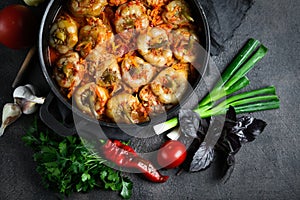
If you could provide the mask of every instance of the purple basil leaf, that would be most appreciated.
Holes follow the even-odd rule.
[[[224,169],[223,169],[225,173],[224,174],[223,178],[221,179],[223,179],[223,183],[226,183],[229,179],[231,176],[234,169],[235,163],[235,159],[234,154],[228,154],[225,165],[224,164]]]
[[[234,107],[230,106],[226,114],[225,122],[224,126],[224,130],[231,130],[235,125],[236,127],[236,122],[237,118],[236,117],[236,113]]]
[[[198,132],[197,133],[200,138],[204,138],[208,130],[209,126],[209,121],[206,119],[204,119],[200,118],[200,124],[198,130]]]
[[[237,135],[238,135],[242,144],[253,141],[256,137],[262,133],[267,124],[262,120],[253,118],[253,117],[244,116],[237,119],[237,121],[236,126],[233,127],[232,132]]]
[[[204,169],[209,166],[212,161],[214,157],[214,146],[207,145],[207,143],[206,142],[202,142],[199,148],[194,155],[193,158],[192,162],[190,166],[190,171],[193,172],[195,172]]]
[[[216,148],[222,151],[226,154],[235,154],[240,150],[241,146],[240,137],[235,134],[228,132],[226,132],[218,142],[216,146]]]
[[[197,133],[199,126],[200,122],[200,118],[198,114],[191,110],[187,109],[180,109],[178,117],[179,117],[180,129],[182,133],[186,136],[189,136],[193,138],[198,138]]]
[[[228,181],[234,169],[235,159],[234,155],[238,152],[242,145],[243,144],[253,141],[256,137],[262,133],[264,129],[267,124],[262,120],[247,116],[243,116],[236,119],[236,114],[234,108],[231,106],[226,114],[226,118],[223,130],[220,138],[216,147],[223,152],[226,157],[225,161],[223,161],[222,173],[223,179],[222,177],[224,183]]]
[[[236,113],[234,107],[230,106],[229,107],[229,108],[227,112],[226,113],[226,120],[234,121],[235,123],[236,119]]]
[[[265,121],[258,119],[254,119],[252,123],[247,127],[248,128],[244,130],[244,134],[248,141],[249,142],[253,141],[256,137],[262,133],[267,124]]]
[[[194,155],[193,158],[192,162],[190,166],[190,171],[195,172],[206,168],[212,161],[214,157],[214,148],[219,139],[220,138],[223,127],[223,123],[221,123],[221,116],[215,116],[211,118],[210,127],[206,134],[203,142],[201,143],[199,148]]]
[[[234,153],[234,154],[238,152],[241,147],[241,144],[240,139],[237,135],[233,134],[228,134],[227,139],[229,147],[229,151],[230,149],[229,153]]]

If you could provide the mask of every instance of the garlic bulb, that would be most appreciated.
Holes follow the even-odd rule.
[[[15,121],[20,117],[22,113],[21,109],[19,105],[14,103],[6,103],[3,108],[2,119],[2,123],[0,129],[0,136],[2,136],[6,127]]]
[[[28,101],[34,102],[39,104],[43,104],[45,100],[45,98],[43,97],[35,97],[36,91],[33,85],[28,84],[24,86],[20,86],[15,89],[13,93],[13,97],[16,98],[26,99]]]
[[[37,104],[43,104],[45,100],[45,98],[43,97],[39,97],[35,96],[36,94],[36,90],[33,85],[27,84],[28,85],[18,87],[14,90],[13,95],[16,104],[17,103],[21,108],[23,113],[26,114],[30,114],[34,113],[37,109]]]

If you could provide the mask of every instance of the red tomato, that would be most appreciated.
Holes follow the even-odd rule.
[[[157,157],[158,164],[162,167],[168,169],[174,168],[180,165],[185,159],[187,154],[185,145],[178,141],[174,140],[168,140],[168,141],[164,143],[160,149],[158,150]]]
[[[14,49],[18,49],[28,47],[32,45],[37,37],[38,27],[36,18],[31,10],[27,7],[23,5],[13,4],[15,5],[10,5],[4,8],[0,12],[0,43],[10,48]]]

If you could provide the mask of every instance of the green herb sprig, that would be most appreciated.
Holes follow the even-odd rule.
[[[63,196],[67,196],[75,192],[87,192],[95,188],[100,188],[108,190],[118,191],[123,199],[129,199],[132,194],[132,188],[133,184],[129,178],[123,176],[120,171],[111,168],[104,164],[106,161],[97,154],[88,150],[77,135],[65,137],[63,137],[51,132],[47,129],[43,131],[38,130],[38,125],[37,118],[22,138],[26,145],[31,147],[34,151],[33,159],[37,164],[37,171],[41,176],[43,186],[58,192]]]

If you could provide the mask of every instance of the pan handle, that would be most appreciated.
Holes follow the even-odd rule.
[[[62,136],[68,136],[76,134],[76,129],[72,119],[67,119],[72,116],[71,111],[56,98],[54,98],[54,95],[51,91],[46,98],[45,102],[41,106],[39,112],[40,117],[43,122],[51,129],[56,133]]]

